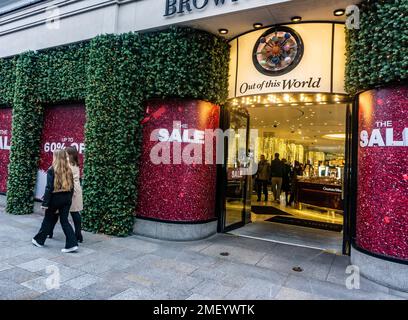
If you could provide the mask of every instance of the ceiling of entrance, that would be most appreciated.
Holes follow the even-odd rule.
[[[260,129],[259,136],[262,136],[264,132],[272,133],[274,137],[290,140],[297,144],[301,144],[310,148],[310,150],[334,153],[344,153],[344,147],[345,141],[341,139],[334,140],[323,137],[326,135],[341,134],[345,134],[346,104],[326,104],[324,105],[317,105],[293,107],[294,106],[272,107],[260,107],[248,108],[250,116],[250,125],[251,129]]]
[[[261,23],[265,26],[275,24],[290,22],[292,16],[301,16],[303,21],[319,20],[320,21],[345,21],[345,15],[339,17],[333,16],[333,11],[337,9],[345,8],[349,5],[359,3],[359,0],[294,0],[286,2],[238,12],[182,23],[184,25],[206,30],[213,33],[218,34],[218,30],[224,28],[229,30],[226,38],[232,38],[240,34],[253,29],[253,23]]]

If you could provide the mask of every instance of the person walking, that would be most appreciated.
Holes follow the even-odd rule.
[[[283,178],[284,174],[284,166],[282,162],[279,158],[279,153],[275,153],[275,158],[271,163],[271,176],[272,188],[272,192],[274,196],[274,200],[278,203],[280,202],[280,198],[282,183]]]
[[[285,203],[287,207],[289,204],[289,197],[291,190],[291,168],[290,164],[288,164],[286,159],[283,158],[282,160],[284,171],[282,182],[282,191],[286,192],[285,193]]]
[[[294,201],[297,201],[296,197],[297,189],[298,176],[302,176],[303,174],[302,168],[300,163],[298,162],[300,161],[295,161],[291,173],[291,192],[288,205],[291,206]]]
[[[68,157],[68,161],[73,175],[74,183],[74,191],[71,204],[70,211],[74,225],[75,235],[79,243],[83,243],[83,237],[81,231],[81,215],[80,213],[83,209],[83,200],[82,189],[80,181],[79,155],[78,151],[75,147],[71,146],[65,149]],[[49,239],[53,237],[54,223],[52,230],[49,235]]]
[[[265,156],[261,155],[260,161],[259,161],[256,175],[257,199],[258,202],[261,201],[261,195],[263,190],[263,192],[265,197],[265,201],[268,201],[268,187],[267,189],[268,182],[270,175],[270,167],[269,163],[265,160]]]
[[[33,244],[38,247],[43,247],[47,236],[51,233],[52,229],[59,217],[62,228],[66,238],[65,248],[61,250],[64,253],[73,252],[78,249],[78,243],[73,229],[68,220],[69,210],[71,206],[74,187],[73,175],[68,162],[66,150],[57,149],[53,153],[53,161],[52,165],[47,172],[47,182],[44,196],[42,204],[42,209],[45,210],[45,215],[41,227],[39,231],[32,240]]]

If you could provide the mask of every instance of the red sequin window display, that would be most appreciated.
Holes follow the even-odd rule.
[[[85,106],[82,104],[69,104],[50,107],[45,109],[44,118],[44,125],[42,134],[40,160],[35,191],[35,199],[42,199],[44,193],[46,182],[46,173],[48,169],[52,164],[53,152],[56,149],[62,149],[69,146],[75,146],[79,152],[79,157],[81,173],[83,169],[84,153],[85,149],[84,140],[84,128],[86,119],[85,112]]]
[[[12,108],[0,108],[0,192],[5,193],[7,188],[8,166],[9,162],[11,141],[12,117]]]
[[[219,107],[207,102],[195,100],[176,100],[152,100],[147,103],[146,116],[143,121],[143,139],[140,165],[138,203],[136,210],[137,216],[169,221],[204,221],[215,218],[216,164],[208,164],[196,163],[188,164],[183,161],[179,164],[174,164],[173,144],[177,142],[170,142],[171,147],[170,164],[154,164],[150,157],[152,148],[159,142],[150,140],[152,131],[156,129],[164,129],[171,134],[174,128],[174,122],[178,122],[181,126],[180,130],[182,137],[184,130],[196,130],[215,129],[219,127]],[[189,143],[178,142],[182,151]],[[213,154],[216,154],[214,142]],[[202,146],[204,160],[204,145]]]
[[[370,252],[403,260],[408,260],[408,87],[400,87],[372,90],[359,94],[359,125],[358,168],[357,172],[358,178],[358,187],[356,221],[356,245]]]

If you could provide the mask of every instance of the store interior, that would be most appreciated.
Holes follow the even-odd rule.
[[[232,226],[229,232],[237,235],[322,249],[341,253],[343,224],[343,183],[345,159],[346,108],[347,104],[346,97],[337,95],[299,93],[299,94],[281,94],[246,97],[230,101],[230,127],[235,129],[247,127],[257,134],[252,146],[238,139],[233,147],[229,148],[227,166],[226,219],[226,226]],[[236,160],[236,155],[245,148],[251,153],[251,148],[257,151],[252,154],[257,164],[262,154],[270,165],[275,154],[279,152],[279,160],[286,159],[285,172],[279,199],[274,199],[270,179],[267,185],[268,194],[266,202],[263,191],[259,202],[257,191],[257,176],[242,176],[235,174],[241,165]]]

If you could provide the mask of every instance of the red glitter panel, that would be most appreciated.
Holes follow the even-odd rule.
[[[9,162],[10,150],[11,135],[12,121],[12,108],[0,108],[0,192],[6,192],[7,186],[8,166]]]
[[[358,246],[370,252],[403,260],[408,260],[408,87],[400,87],[372,90],[359,94],[359,129],[358,168],[358,182],[356,234],[356,242]]]
[[[138,203],[136,210],[137,215],[167,221],[204,221],[215,217],[216,164],[204,164],[205,154],[204,144],[199,145],[202,151],[203,162],[188,164],[181,160],[178,165],[175,155],[180,154],[187,146],[192,144],[185,141],[179,142],[166,142],[170,147],[170,164],[156,164],[152,162],[151,157],[152,148],[157,145],[159,141],[151,141],[151,135],[154,130],[163,129],[172,136],[175,121],[179,124],[176,131],[182,134],[186,130],[192,133],[196,130],[215,129],[219,127],[219,107],[210,103],[196,100],[152,100],[147,103],[146,115],[143,121],[143,144],[140,168]],[[215,142],[212,149],[215,156]],[[174,152],[174,147],[181,152]]]
[[[44,125],[42,134],[40,160],[35,193],[35,196],[38,200],[42,198],[44,193],[46,181],[46,172],[52,164],[53,155],[52,154],[55,149],[62,149],[69,146],[75,146],[79,151],[80,168],[83,169],[83,164],[85,147],[84,142],[84,128],[86,119],[85,112],[85,106],[82,104],[70,104],[50,107],[45,109],[44,120]]]

